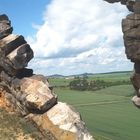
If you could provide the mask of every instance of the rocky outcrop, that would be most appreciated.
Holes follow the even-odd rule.
[[[140,101],[139,103],[140,93],[140,1],[136,1],[133,6],[133,10],[134,12],[130,14],[124,19],[122,21],[122,27],[124,35],[124,42],[127,58],[131,60],[134,64],[134,74],[131,78],[132,83],[136,91],[137,96],[135,96],[132,100],[137,107],[140,107]]]
[[[5,15],[1,15],[0,18],[0,66],[2,70],[3,68],[5,72],[9,74],[14,76],[19,71],[25,67],[26,67],[28,63],[33,57],[33,52],[32,50],[25,40],[23,36],[19,35],[16,35],[12,34],[13,28],[11,27],[11,23],[7,16]]]
[[[50,110],[43,114],[42,115],[30,114],[28,117],[35,121],[40,126],[45,130],[50,130],[55,137],[56,139],[61,140],[90,140],[94,139],[92,137],[87,130],[86,128],[85,130],[85,124],[82,120],[81,122],[81,117],[79,113],[73,107],[68,105],[69,104],[58,102],[59,103],[50,109]]]
[[[132,83],[136,92],[136,96],[133,97],[132,100],[135,105],[140,108],[140,0],[104,0],[112,3],[116,2],[120,2],[124,4],[125,4],[132,13],[129,14],[126,18],[122,20],[122,30],[124,35],[123,39],[124,38],[125,51],[127,58],[131,60],[134,64],[134,73],[132,77],[131,78]]]
[[[6,15],[1,15],[0,18],[0,39],[5,38],[3,37],[7,36],[12,33],[13,29],[11,26],[11,22]]]
[[[20,35],[16,35],[12,34],[13,28],[11,27],[11,23],[6,15],[0,15],[0,92],[7,104],[15,111],[34,122],[36,125],[46,136],[51,134],[50,140],[93,140],[93,137],[89,133],[84,123],[81,118],[80,114],[74,109],[70,106],[64,103],[57,102],[57,96],[53,92],[52,87],[50,87],[48,81],[45,76],[41,75],[37,75],[33,74],[33,69],[27,69],[28,62],[34,57],[33,52],[29,44],[25,41],[24,37]]]

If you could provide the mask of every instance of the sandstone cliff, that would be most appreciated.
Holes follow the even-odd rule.
[[[9,19],[6,15],[0,15],[0,91],[7,105],[10,105],[10,108],[21,115],[21,116],[26,118],[34,122],[37,127],[41,130],[46,137],[47,140],[48,131],[51,136],[51,140],[93,140],[93,138],[88,131],[84,123],[81,118],[80,114],[72,107],[65,103],[57,102],[57,96],[53,92],[49,85],[48,81],[45,76],[41,75],[37,75],[33,74],[33,69],[27,69],[28,62],[32,59],[34,55],[32,50],[29,44],[27,43],[22,35],[16,35],[12,34],[13,28],[11,27],[11,23]]]

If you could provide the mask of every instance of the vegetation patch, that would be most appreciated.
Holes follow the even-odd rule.
[[[5,110],[2,108],[0,108],[0,140],[43,140],[43,137],[41,133],[31,122],[26,120],[27,119],[22,118],[17,115],[13,113],[10,113]]]

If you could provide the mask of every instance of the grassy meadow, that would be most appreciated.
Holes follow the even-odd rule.
[[[54,90],[57,95],[58,95],[59,101],[67,102],[69,104],[73,105],[81,114],[84,121],[85,121],[88,128],[91,133],[95,138],[97,140],[139,140],[140,138],[139,129],[140,131],[140,123],[139,119],[140,115],[140,110],[135,107],[131,101],[131,99],[134,93],[134,89],[133,89],[132,85],[121,85],[108,87],[100,90],[94,91],[81,91],[71,90],[67,87],[63,87],[61,86],[68,85],[71,80],[72,79],[58,78],[60,79],[54,78],[53,79],[49,79],[50,83],[55,86]],[[87,79],[89,80],[97,78],[98,79],[110,81],[121,80],[128,80],[131,74],[132,73],[114,73],[110,74],[104,74],[92,75]]]

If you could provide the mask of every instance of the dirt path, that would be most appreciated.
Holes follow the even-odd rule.
[[[122,100],[120,101],[114,101],[100,102],[93,103],[81,104],[73,104],[73,106],[78,107],[84,106],[88,106],[101,105],[110,104],[121,103],[128,102],[128,100]]]

